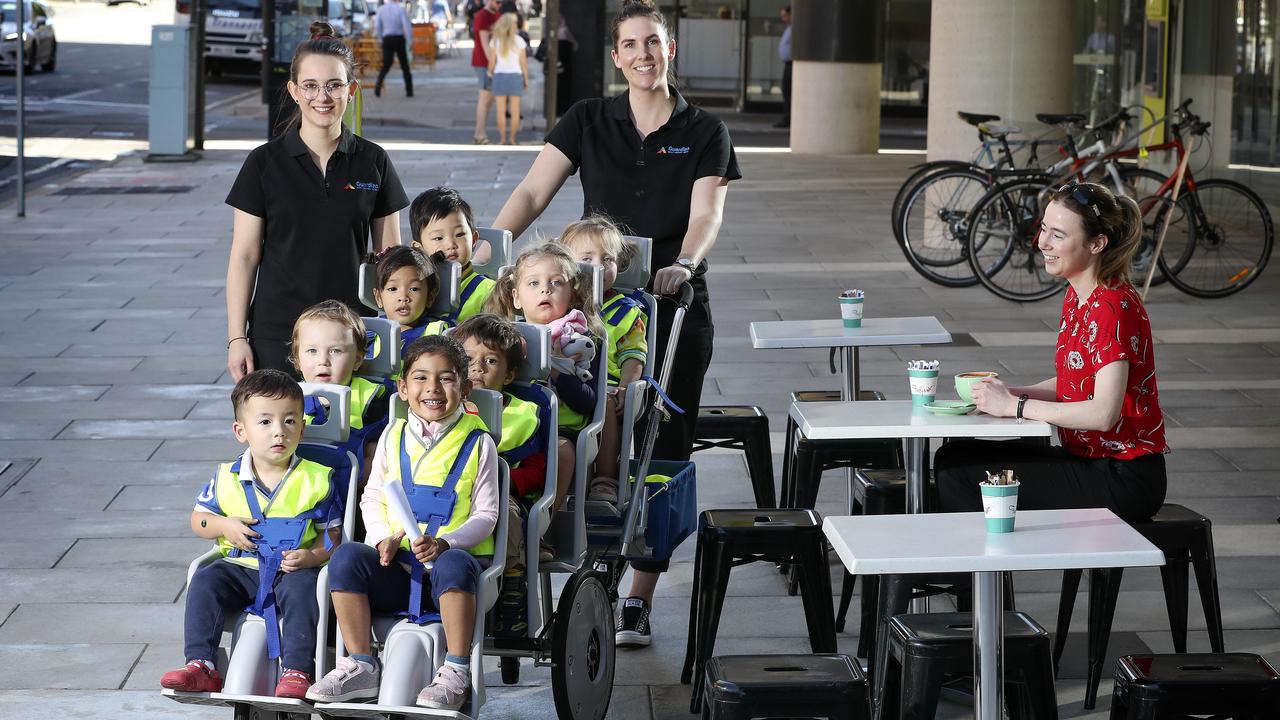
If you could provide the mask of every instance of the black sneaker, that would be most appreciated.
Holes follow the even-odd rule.
[[[650,609],[648,605],[643,599],[631,597],[624,599],[616,622],[615,643],[616,647],[628,648],[645,647],[651,645],[652,637],[649,619],[650,615]]]

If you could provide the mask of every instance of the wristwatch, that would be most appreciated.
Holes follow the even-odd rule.
[[[1026,403],[1029,398],[1029,394],[1021,394],[1019,397],[1016,412],[1016,421],[1019,425],[1024,422],[1024,408]]]
[[[680,257],[676,259],[673,264],[674,265],[679,266],[687,270],[690,274],[690,278],[696,277],[698,274],[697,270],[698,266],[692,259]]]

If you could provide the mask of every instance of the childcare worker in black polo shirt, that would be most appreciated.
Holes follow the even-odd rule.
[[[234,209],[233,234],[226,286],[228,367],[235,381],[255,369],[289,370],[287,346],[294,322],[303,309],[324,299],[340,299],[358,310],[358,266],[372,236],[376,250],[400,243],[399,213],[409,202],[385,150],[343,127],[343,114],[356,89],[352,51],[336,37],[330,24],[317,21],[311,25],[312,38],[299,45],[292,60],[288,91],[298,108],[285,133],[250,152],[226,200]]]
[[[687,460],[690,455],[704,375],[711,360],[713,329],[705,280],[706,258],[720,230],[728,182],[741,177],[727,128],[718,118],[690,105],[668,82],[668,72],[677,48],[662,15],[650,3],[628,0],[612,25],[612,59],[628,81],[628,90],[614,98],[585,100],[574,105],[549,133],[544,146],[524,180],[514,190],[494,224],[519,235],[541,214],[569,176],[580,169],[585,200],[584,213],[605,213],[635,235],[653,237],[653,276],[649,289],[656,294],[671,294],[688,280],[695,290],[695,299],[684,320],[667,392],[683,411],[662,425],[653,454],[658,459]],[[659,572],[666,570],[666,563],[635,563],[631,591],[624,603],[616,641],[621,647],[650,644],[649,607]],[[662,359],[674,312],[670,303],[660,303],[657,321],[658,347],[649,349]]]

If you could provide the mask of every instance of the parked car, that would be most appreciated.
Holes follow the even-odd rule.
[[[33,0],[25,0],[25,24],[21,34],[24,45],[26,72],[33,73],[39,68],[49,72],[55,70],[57,58],[57,44],[52,17],[52,11],[46,4]],[[19,33],[17,26],[17,0],[0,0],[0,68],[16,70]]]

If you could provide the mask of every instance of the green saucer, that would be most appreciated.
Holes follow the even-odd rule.
[[[967,414],[976,409],[976,405],[972,403],[968,403],[960,401],[934,401],[936,402],[925,403],[922,407],[931,412],[936,414],[949,415],[962,415]]]

